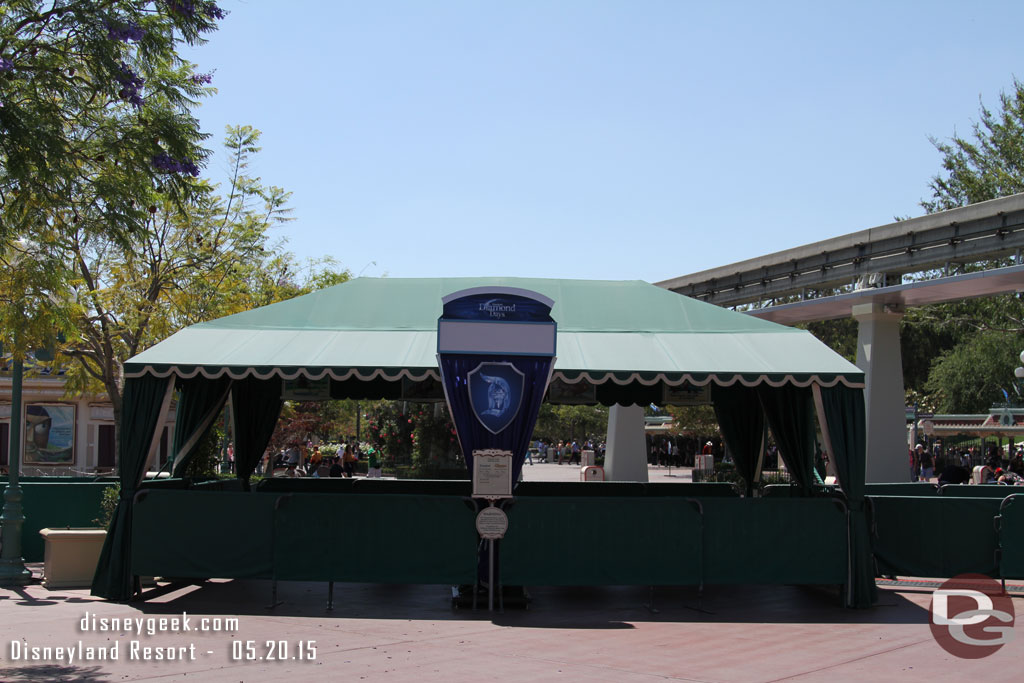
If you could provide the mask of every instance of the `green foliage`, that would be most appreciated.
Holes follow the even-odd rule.
[[[324,441],[337,438],[345,433],[340,427],[341,409],[345,402],[341,401],[309,401],[305,402],[285,401],[276,426],[268,446],[275,451],[295,443],[304,444],[309,440]]]
[[[104,488],[101,499],[100,510],[100,516],[92,520],[96,525],[108,530],[120,499],[120,484],[115,484]]]
[[[194,67],[176,54],[181,43],[198,44],[224,14],[211,0],[183,3],[143,0],[8,0],[0,10],[0,169],[0,244],[22,236],[42,242],[41,233],[73,224],[120,241],[145,230],[146,204],[141,201],[156,184],[175,199],[187,199],[207,154],[201,146],[203,135],[189,108],[212,90]],[[97,216],[95,220],[82,221],[85,206]]]
[[[1013,395],[1013,369],[1017,364],[1019,354],[1024,347],[1024,334],[993,331],[984,331],[971,336],[935,361],[926,389],[936,398],[936,406],[941,413],[986,413],[992,404],[1004,401],[1003,390]]]
[[[832,320],[816,321],[797,326],[808,330],[818,339],[851,362],[856,362],[858,330],[857,322],[852,317]]]
[[[60,276],[61,266],[55,263],[54,253],[50,245],[21,239],[13,242],[0,252],[0,341],[6,353],[11,353],[15,359],[23,360],[32,349],[51,348],[59,335],[73,334],[70,312],[67,306],[61,305],[60,293],[65,291],[65,283]]]
[[[717,436],[719,432],[717,420],[712,406],[708,405],[700,406],[666,406],[665,410],[674,417],[674,429],[679,432],[692,435],[702,440]]]
[[[366,427],[366,439],[385,463],[409,463],[412,459],[415,426],[412,417],[403,410],[401,402],[381,401],[373,406],[369,412]]]
[[[224,445],[226,437],[223,426],[224,421],[222,416],[216,420],[200,442],[195,453],[186,466],[182,476],[200,480],[218,477],[220,473],[221,459],[221,450]]]
[[[459,445],[454,428],[446,407],[427,404],[417,404],[411,412],[414,424],[412,462],[414,471],[421,474],[458,464]]]
[[[1014,79],[1012,92],[1000,94],[1001,110],[994,113],[981,103],[980,120],[972,125],[973,140],[955,135],[946,142],[932,139],[933,144],[943,157],[943,172],[931,179],[932,199],[921,203],[929,213],[950,209],[1017,193],[1024,191],[1024,83]]]
[[[585,440],[589,438],[603,438],[607,430],[608,408],[603,406],[577,405],[558,405],[545,403],[541,406],[534,432],[534,438],[541,438],[547,441],[568,440]]]
[[[1003,401],[1002,389],[1012,386],[1016,356],[1024,346],[1024,301],[1017,293],[938,304],[908,311],[902,325],[905,382],[910,400],[916,400],[941,412],[964,413],[986,412],[993,403]],[[931,180],[932,198],[921,205],[930,213],[967,205],[1024,191],[1024,83],[1014,79],[1012,92],[1000,94],[1000,111],[994,112],[981,104],[980,120],[972,125],[972,138],[954,136],[947,141],[931,140],[943,157],[943,171]],[[967,271],[1009,264],[1004,262],[965,265],[960,270]]]

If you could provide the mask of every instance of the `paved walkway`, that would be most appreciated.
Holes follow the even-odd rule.
[[[442,682],[493,680],[504,681],[771,681],[1020,681],[1024,634],[995,654],[982,660],[961,660],[945,653],[932,639],[927,621],[931,589],[882,587],[879,605],[867,611],[840,609],[834,590],[791,587],[709,587],[701,598],[693,588],[656,589],[653,612],[645,606],[651,596],[646,588],[533,589],[531,608],[502,614],[451,609],[447,586],[337,585],[335,610],[327,612],[325,584],[281,583],[278,606],[270,610],[271,586],[267,581],[212,581],[199,586],[159,588],[145,603],[115,604],[91,598],[85,590],[48,591],[37,585],[13,591],[0,589],[0,677],[4,681],[307,681],[340,680]],[[16,650],[79,645],[85,648],[118,648],[116,661],[60,661],[52,651],[48,661],[11,661]],[[96,631],[104,619],[141,619],[154,627],[154,635],[136,635],[132,630]],[[140,661],[148,646],[150,656],[185,654],[185,661]],[[191,631],[183,632],[169,620],[187,615]],[[210,628],[219,625],[229,632],[199,632],[205,617]],[[1024,612],[1024,598],[1014,599],[1017,614]]]
[[[117,604],[91,598],[86,590],[47,590],[37,584],[16,590],[0,589],[0,681],[204,681],[219,682],[290,681],[412,681],[416,683],[590,681],[622,683],[672,680],[712,682],[841,681],[1020,681],[1024,650],[1024,626],[1018,627],[1015,640],[993,655],[979,660],[957,659],[940,648],[930,634],[928,610],[932,589],[907,585],[881,586],[879,603],[870,611],[839,608],[836,590],[785,586],[709,586],[701,597],[695,588],[659,588],[652,595],[647,588],[532,588],[530,609],[494,613],[452,609],[448,586],[336,585],[334,611],[326,610],[327,585],[318,583],[280,583],[278,606],[270,609],[270,582],[214,580],[197,586],[161,584],[141,603]],[[527,480],[578,480],[579,467],[537,464],[523,469]],[[88,653],[110,652],[116,644],[116,660],[70,660],[53,649],[62,646]],[[651,468],[651,480],[689,481],[688,471]],[[141,620],[142,636],[122,623],[112,630],[96,630],[114,620]],[[1016,613],[1024,621],[1024,598],[1013,598]],[[27,652],[40,654],[42,662],[13,658]],[[172,661],[144,660],[146,656],[176,656]],[[188,632],[172,620],[188,617]]]

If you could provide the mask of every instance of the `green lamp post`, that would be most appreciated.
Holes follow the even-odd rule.
[[[9,433],[9,455],[8,482],[3,494],[3,510],[0,516],[2,547],[0,551],[0,585],[9,586],[27,584],[31,578],[31,573],[25,566],[22,554],[21,536],[24,519],[22,512],[22,490],[19,483],[23,440],[21,434],[21,428],[24,423],[22,413],[23,360],[15,356],[12,366],[11,417]]]
[[[22,551],[21,537],[24,518],[22,511],[22,490],[19,482],[23,447],[22,428],[24,421],[22,414],[22,395],[24,366],[18,347],[20,329],[16,330],[12,369],[11,398],[11,414],[9,436],[8,482],[3,493],[3,508],[0,520],[0,585],[7,586],[25,585],[31,578],[31,572],[25,567]],[[29,246],[28,240],[20,239],[8,262],[10,267],[16,267],[21,256]],[[15,315],[15,320],[23,320],[24,311],[19,301]]]

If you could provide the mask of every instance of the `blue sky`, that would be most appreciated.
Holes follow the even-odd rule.
[[[492,275],[657,281],[917,215],[941,160],[928,138],[969,133],[982,99],[991,109],[1024,69],[1019,27],[1024,24],[1024,2],[695,2],[642,0],[391,1],[217,0],[230,13],[206,45],[184,53],[201,71],[216,70],[213,83],[220,90],[195,111],[218,154],[206,174],[222,178],[220,146],[225,124],[249,124],[264,132],[256,170],[265,182],[293,191],[294,221],[276,232],[300,258],[330,255],[356,274],[413,277]]]

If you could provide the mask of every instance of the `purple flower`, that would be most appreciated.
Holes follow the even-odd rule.
[[[222,9],[217,6],[215,2],[207,2],[204,12],[209,18],[214,19],[223,20],[227,14]]]
[[[124,64],[122,63],[114,74],[114,78],[123,87],[119,92],[119,97],[133,105],[137,108],[141,107],[143,103],[140,93],[142,87],[145,81]]]
[[[190,18],[195,17],[197,11],[201,14],[210,19],[216,19],[221,20],[225,18],[226,14],[213,0],[170,0],[167,5],[171,11]]]
[[[108,37],[122,42],[139,41],[145,35],[146,31],[133,22],[129,21],[122,23],[104,20],[104,24],[107,28],[108,33]]]
[[[8,72],[13,70],[14,66],[13,62],[6,58],[0,56],[0,72]]]
[[[203,74],[195,74],[190,77],[190,80],[197,85],[201,85],[208,84],[212,83],[213,72]]]
[[[163,152],[152,158],[152,165],[159,171],[166,173],[185,173],[194,177],[199,176],[199,170],[196,164],[192,162],[176,160],[167,153]]]

